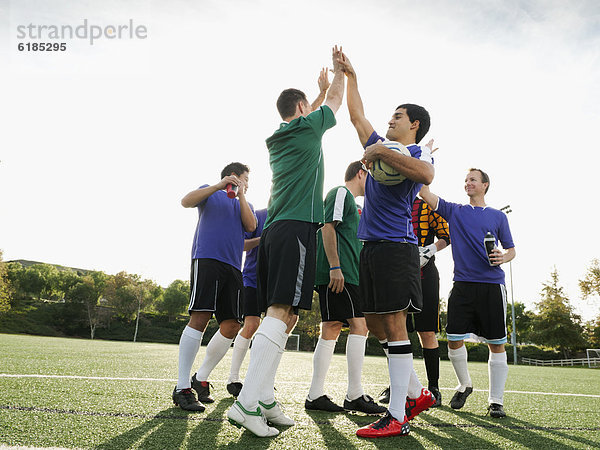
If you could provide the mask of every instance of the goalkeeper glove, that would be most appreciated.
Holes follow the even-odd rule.
[[[435,244],[431,244],[425,247],[419,247],[420,265],[421,268],[425,266],[429,261],[433,255],[437,252],[437,248]]]

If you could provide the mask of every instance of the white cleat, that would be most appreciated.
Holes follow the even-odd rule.
[[[230,423],[239,428],[243,427],[259,437],[271,437],[279,435],[279,431],[275,428],[268,426],[267,422],[261,411],[260,406],[255,412],[247,411],[237,400],[227,412],[227,416]]]
[[[267,421],[274,425],[285,426],[291,426],[295,425],[295,421],[285,415],[283,411],[279,402],[275,401],[271,404],[267,405],[259,401],[260,407]]]

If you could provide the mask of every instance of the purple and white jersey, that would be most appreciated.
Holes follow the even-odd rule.
[[[414,233],[412,222],[412,204],[423,184],[408,179],[396,185],[384,185],[377,182],[369,175],[366,181],[364,201],[364,205],[358,228],[357,238],[364,241],[382,241],[405,242],[417,244],[417,239]],[[407,146],[413,158],[433,163],[430,151],[415,144]],[[365,144],[364,148],[377,142],[386,140],[374,131]]]
[[[246,256],[243,269],[243,284],[247,287],[257,287],[257,273],[256,269],[258,252],[258,245],[246,253]],[[245,232],[245,239],[250,239],[262,236],[263,229],[267,216],[267,209],[255,210],[255,212],[257,219],[257,227],[255,231],[251,233]]]
[[[448,222],[454,266],[454,281],[475,282],[501,284],[505,284],[505,274],[501,266],[490,266],[484,243],[484,237],[488,231],[494,235],[497,241],[501,242],[504,249],[511,249],[514,245],[507,218],[503,212],[490,207],[476,207],[448,202],[440,198],[436,212]]]
[[[197,205],[199,218],[194,237],[192,252],[192,259],[207,258],[215,259],[231,265],[241,271],[241,266],[245,233],[242,222],[240,204],[237,198],[230,199],[224,190],[219,190]],[[199,187],[201,189],[209,186],[206,184]]]

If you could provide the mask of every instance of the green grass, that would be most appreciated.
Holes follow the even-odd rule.
[[[298,424],[272,439],[259,439],[230,425],[224,417],[232,401],[225,390],[230,358],[230,352],[211,375],[216,402],[203,413],[188,413],[172,406],[170,396],[175,382],[178,352],[177,345],[79,340],[59,338],[0,334],[0,374],[73,376],[73,378],[25,377],[0,376],[0,444],[43,447],[96,448],[109,449],[132,448],[156,449],[171,448],[288,448],[292,449],[333,448],[580,448],[600,447],[600,371],[581,368],[511,366],[505,394],[505,408],[509,417],[500,421],[485,415],[487,402],[487,363],[471,363],[470,368],[475,390],[461,411],[453,411],[448,405],[456,381],[450,362],[441,361],[441,384],[445,406],[422,413],[414,419],[410,436],[375,440],[360,440],[355,435],[356,429],[371,422],[372,418],[358,414],[333,414],[304,411],[303,404],[309,386],[312,369],[311,353],[285,352],[276,380],[277,396]],[[376,396],[387,384],[387,367],[384,357],[366,357],[363,379],[367,393]],[[338,402],[342,402],[345,391],[346,367],[343,355],[334,355],[326,384],[327,392]],[[421,379],[425,379],[423,362],[417,360],[414,365]],[[200,363],[206,349],[202,346],[194,368]],[[581,394],[585,396],[561,396],[556,393]],[[125,379],[92,379],[88,377],[108,377]],[[556,394],[529,394],[525,392],[540,392]]]

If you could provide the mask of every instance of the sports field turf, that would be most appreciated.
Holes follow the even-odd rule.
[[[287,448],[291,449],[338,448],[600,448],[600,369],[511,366],[505,394],[505,408],[509,417],[499,420],[485,416],[487,401],[487,363],[470,363],[475,390],[462,410],[454,411],[448,405],[456,381],[450,363],[442,360],[440,384],[444,398],[442,407],[424,412],[411,422],[412,428],[409,436],[365,441],[355,436],[355,429],[371,422],[373,418],[359,414],[335,414],[305,411],[303,405],[308,390],[312,368],[311,353],[285,352],[276,380],[277,396],[297,424],[271,439],[257,438],[230,425],[224,417],[233,400],[225,390],[231,351],[212,373],[214,404],[209,405],[205,413],[188,413],[173,406],[170,397],[175,382],[178,350],[176,345],[98,341],[0,334],[0,444],[45,447],[92,448],[116,449],[123,448],[163,449],[172,448]],[[383,357],[366,357],[363,379],[367,393],[376,396],[387,384],[387,366]],[[337,403],[342,403],[345,392],[346,369],[344,356],[335,354],[326,384],[327,391]],[[425,378],[423,361],[414,361],[421,380]],[[201,362],[205,350],[202,346],[193,369]],[[244,374],[248,358],[242,368]]]

